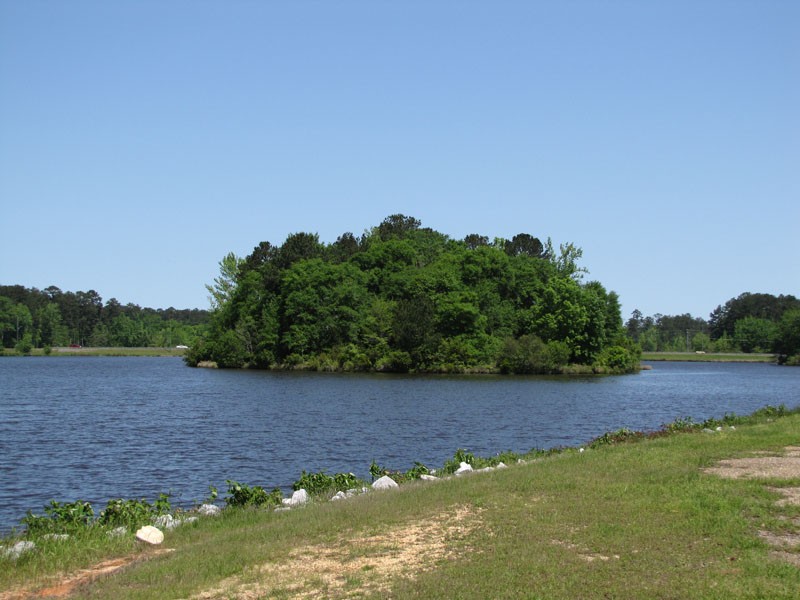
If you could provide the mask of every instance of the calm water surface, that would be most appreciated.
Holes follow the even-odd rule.
[[[177,358],[27,357],[0,359],[0,531],[7,532],[31,509],[39,515],[47,501],[86,499],[102,508],[110,497],[153,499],[159,492],[173,492],[173,503],[190,504],[207,496],[209,484],[225,491],[225,479],[287,489],[302,471],[353,472],[366,478],[371,460],[391,468],[406,469],[416,461],[439,467],[460,447],[480,455],[581,444],[607,431],[620,428],[653,429],[678,417],[719,417],[730,411],[744,415],[767,404],[800,405],[800,369],[760,364],[653,363],[653,370],[622,377],[553,378],[409,376],[285,373],[189,369]]]

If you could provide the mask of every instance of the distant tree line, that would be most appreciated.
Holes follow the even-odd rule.
[[[558,250],[525,232],[508,239],[472,234],[459,241],[421,225],[420,220],[400,214],[391,216],[358,237],[348,231],[331,244],[321,243],[317,234],[293,233],[278,247],[264,240],[244,259],[229,253],[220,263],[220,275],[209,288],[214,306],[208,336],[186,355],[189,365],[212,360],[222,367],[283,368],[327,370],[417,372],[500,371],[519,373],[557,373],[574,364],[605,371],[628,371],[638,366],[638,350],[624,335],[618,297],[597,282],[581,282],[585,270],[577,265],[582,253],[572,244],[561,245]]]
[[[189,345],[204,331],[209,315],[208,311],[196,309],[161,309],[143,308],[135,304],[122,305],[113,297],[104,304],[96,290],[64,292],[54,285],[42,290],[15,285],[1,285],[0,290],[0,327],[3,348],[19,347],[22,351],[26,348],[77,345],[86,346],[137,347],[144,346],[164,347],[178,345]]]
[[[670,316],[658,314],[645,318],[639,310],[634,310],[625,326],[629,337],[645,351],[703,351],[716,352],[775,353],[781,362],[797,362],[800,357],[800,300],[790,295],[777,295],[746,292],[716,307],[707,320],[689,314]]]

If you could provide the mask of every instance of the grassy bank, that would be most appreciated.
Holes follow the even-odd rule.
[[[709,353],[699,354],[692,352],[643,352],[640,360],[647,361],[680,361],[703,362],[747,362],[770,363],[775,362],[775,356],[771,354],[720,353]]]
[[[797,545],[780,557],[758,532],[798,536],[800,505],[779,505],[779,487],[800,486],[800,471],[783,479],[725,479],[702,470],[723,459],[762,453],[781,453],[786,446],[800,445],[800,414],[774,419],[765,414],[754,423],[712,433],[682,433],[636,442],[567,451],[523,465],[431,483],[411,483],[391,492],[375,492],[340,502],[320,502],[287,512],[238,509],[170,531],[162,548],[144,547],[129,539],[111,540],[91,530],[65,542],[50,542],[16,561],[0,560],[0,598],[24,597],[24,592],[63,583],[71,573],[102,561],[127,567],[71,590],[78,598],[281,598],[302,597],[496,598],[795,598],[800,585],[800,569],[786,561],[800,558]]]
[[[39,348],[34,348],[29,355],[34,356],[112,356],[117,357],[140,356],[159,357],[182,356],[186,353],[186,349],[153,347],[83,347],[79,348],[63,347],[53,347],[48,354],[45,349]],[[14,349],[2,349],[2,355],[9,356],[20,356]]]

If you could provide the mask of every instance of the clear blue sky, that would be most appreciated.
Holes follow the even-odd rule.
[[[0,1],[0,283],[76,291],[94,289],[104,298],[153,307],[208,308],[206,284],[212,281],[226,252],[246,255],[263,239],[279,245],[293,231],[317,232],[325,243],[348,231],[359,234],[392,213],[405,213],[456,239],[472,233],[505,238],[521,232],[581,246],[590,276],[620,294],[625,319],[635,307],[645,313],[707,315],[719,304],[746,291],[800,295],[800,2],[760,0],[482,2],[130,1]]]

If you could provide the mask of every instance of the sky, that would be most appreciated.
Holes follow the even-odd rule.
[[[800,295],[800,3],[791,0],[547,1],[169,1],[0,0],[0,284],[98,292],[102,298],[156,308],[209,308],[207,285],[219,274],[219,262],[229,251],[244,257],[263,239],[279,246],[291,232],[312,232],[328,244],[347,231],[359,234],[400,212],[458,240],[471,233],[509,238],[521,232],[582,248],[587,276],[619,294],[625,319],[633,312],[702,316],[744,292]]]

